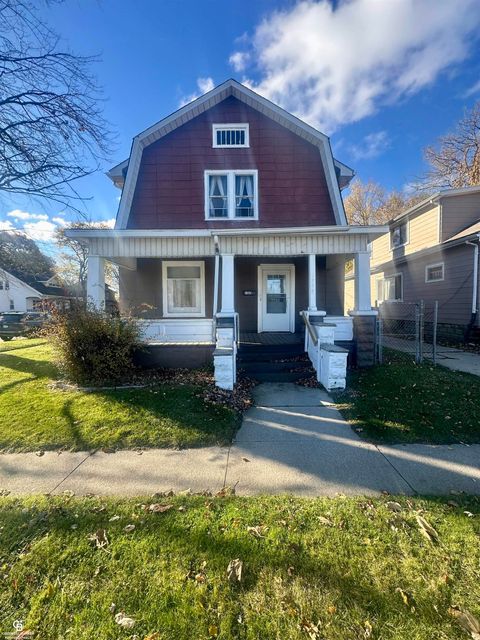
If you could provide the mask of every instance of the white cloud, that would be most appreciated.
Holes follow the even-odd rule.
[[[467,98],[477,94],[480,94],[480,80],[477,82],[469,88],[465,92],[463,97]]]
[[[24,211],[16,209],[11,211],[7,212],[6,216],[19,220],[33,220],[31,219],[40,220],[48,220],[48,215],[44,214],[37,214]]]
[[[115,218],[110,218],[112,219],[108,219],[104,221],[101,221],[110,228],[114,228],[116,220]]]
[[[68,222],[68,221],[63,218],[59,216],[52,218],[52,222],[62,227],[67,226]]]
[[[250,53],[243,51],[238,51],[230,55],[229,62],[236,72],[243,72],[247,65],[250,58]]]
[[[14,230],[15,228],[11,221],[1,221],[0,219],[0,231],[10,230]]]
[[[51,222],[41,220],[43,221],[25,223],[23,229],[27,235],[31,238],[36,241],[46,242],[50,242],[54,240],[54,233],[56,228],[57,228],[55,224]]]
[[[376,112],[379,107],[415,93],[436,81],[442,72],[467,58],[473,41],[480,33],[480,13],[477,0],[438,1],[434,0],[340,0],[335,6],[327,0],[303,0],[291,8],[269,14],[256,28],[247,48],[234,52],[230,58],[233,65],[250,57],[249,73],[256,71],[260,79],[252,85],[253,89],[326,132],[330,133],[343,124],[357,121]]]
[[[373,158],[378,156],[385,152],[390,146],[390,140],[386,131],[381,131],[369,134],[365,136],[360,145],[350,145],[349,150],[351,156],[354,161]]]
[[[213,79],[210,77],[198,77],[197,82],[198,92],[183,97],[180,102],[179,107],[183,106],[196,99],[202,95],[213,89],[215,85]]]

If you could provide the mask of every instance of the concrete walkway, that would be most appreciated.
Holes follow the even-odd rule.
[[[382,492],[410,494],[449,494],[453,492],[480,493],[480,445],[469,446],[376,446],[361,440],[340,415],[325,392],[289,384],[261,384],[256,390],[256,405],[246,413],[235,443],[231,447],[176,450],[152,449],[141,452],[131,451],[82,453],[6,454],[0,456],[0,489],[16,493],[61,493],[69,489],[77,494],[146,495],[167,490],[217,491],[226,485],[236,485],[236,494],[247,495],[271,493],[289,493],[305,496],[345,494],[350,495],[376,495]]]
[[[437,364],[455,371],[460,371],[480,376],[480,354],[461,350],[445,346],[437,345]],[[413,355],[415,347],[413,341],[388,336],[385,341],[385,346],[402,352],[409,353]],[[428,360],[432,358],[431,352],[433,348],[428,344],[424,357]]]

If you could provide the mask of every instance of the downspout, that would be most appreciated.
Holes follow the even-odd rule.
[[[220,256],[219,241],[218,236],[214,234],[213,239],[215,251],[214,276],[213,306],[213,316],[212,314],[213,322],[213,337],[215,340],[215,324],[216,316],[218,309],[218,294],[219,272],[219,260]]]
[[[474,247],[473,277],[472,294],[472,305],[471,312],[472,314],[470,322],[467,328],[465,339],[468,341],[472,328],[474,327],[478,316],[478,288],[479,284],[478,279],[478,268],[479,250],[480,234],[477,234],[477,242],[465,241],[467,245]]]

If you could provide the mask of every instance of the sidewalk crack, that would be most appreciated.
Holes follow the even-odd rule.
[[[89,458],[96,452],[92,451],[87,453],[89,454],[77,464],[63,479],[59,481],[49,493],[53,494],[56,489],[68,478]]]
[[[401,472],[397,468],[385,453],[380,449],[378,445],[374,444],[376,445],[374,445],[376,449],[383,457],[387,462],[402,479],[410,488],[412,491],[414,495],[419,495],[417,491],[413,486]]]

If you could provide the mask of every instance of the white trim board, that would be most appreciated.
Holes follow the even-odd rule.
[[[138,176],[143,149],[227,98],[232,96],[277,122],[318,147],[324,168],[327,185],[337,225],[348,225],[335,169],[335,165],[329,138],[298,118],[233,79],[229,79],[202,96],[191,102],[138,135],[134,138],[116,221],[115,228],[122,229],[126,228]],[[120,166],[124,168],[126,160],[112,169],[112,176]],[[340,172],[346,166],[341,163],[336,165]]]

